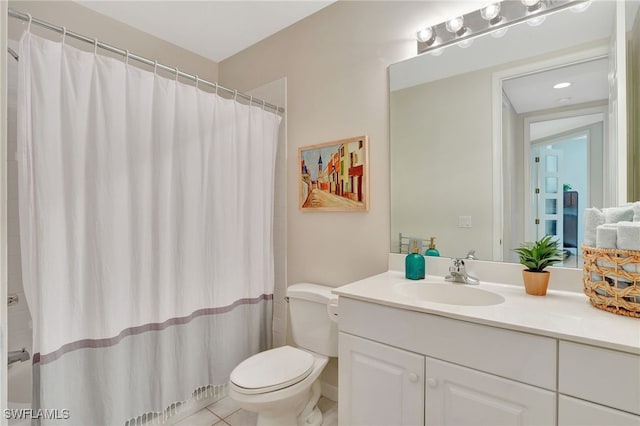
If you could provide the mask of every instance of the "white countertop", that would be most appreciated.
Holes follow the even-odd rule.
[[[627,317],[603,311],[592,306],[585,294],[549,289],[546,296],[535,296],[527,295],[522,286],[483,282],[472,287],[497,293],[504,297],[505,301],[497,305],[483,306],[468,306],[452,305],[412,299],[395,291],[394,286],[401,282],[423,283],[428,286],[427,280],[446,283],[443,277],[428,276],[423,280],[414,281],[406,279],[403,272],[390,271],[333,289],[333,293],[341,296],[408,310],[422,312],[482,324],[531,333],[640,354],[640,319]],[[450,285],[467,285],[450,283]]]

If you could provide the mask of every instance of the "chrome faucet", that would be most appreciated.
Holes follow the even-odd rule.
[[[445,277],[445,280],[448,281],[467,284],[471,284],[475,285],[479,284],[479,279],[476,278],[467,274],[465,266],[464,260],[457,258],[453,259],[453,265],[449,267],[449,275]]]
[[[8,365],[10,365],[14,363],[22,361],[26,361],[30,359],[30,356],[28,352],[25,348],[20,349],[22,350],[10,351],[8,353]]]

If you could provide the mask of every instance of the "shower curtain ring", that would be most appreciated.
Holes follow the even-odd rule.
[[[214,83],[215,87],[215,94],[218,95],[218,84],[216,83]]]
[[[262,103],[262,109],[264,112],[265,108],[266,102],[263,98]]]
[[[67,31],[66,26],[65,28],[63,25],[62,30],[63,28],[62,39],[61,43],[64,45],[65,43]]]
[[[129,62],[129,58],[130,54],[129,50],[126,50],[125,53],[125,63],[127,66]]]
[[[154,62],[154,75],[158,75],[157,74],[158,61],[156,59]]]
[[[27,13],[28,19],[28,23],[27,32],[30,32],[31,28],[32,20],[33,19],[31,14],[29,13]]]
[[[178,81],[179,74],[179,70],[176,66],[175,71],[175,81]]]
[[[94,55],[97,55],[98,43],[98,39],[96,38],[94,38]]]
[[[198,75],[195,75],[195,88],[198,89],[199,78]]]
[[[238,91],[237,89],[234,89],[234,101],[237,101],[237,97]]]
[[[250,96],[249,105],[250,106],[252,105],[253,101],[253,96]]]

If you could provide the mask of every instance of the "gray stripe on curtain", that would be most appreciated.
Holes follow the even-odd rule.
[[[196,311],[190,315],[182,317],[169,319],[161,323],[153,323],[129,328],[124,330],[115,337],[102,339],[85,339],[70,343],[63,346],[54,352],[43,355],[37,353],[33,355],[33,363],[45,364],[56,360],[65,353],[84,348],[102,348],[114,345],[118,343],[125,337],[153,330],[162,330],[172,325],[182,324],[186,324],[190,322],[198,316],[219,314],[230,311],[240,305],[257,303],[262,300],[273,300],[273,294],[265,294],[256,298],[250,299],[241,299],[230,305],[222,307],[201,309]]]
[[[238,361],[271,347],[272,294],[253,303],[239,303],[232,309],[194,315],[186,323],[178,321],[161,328],[150,328],[139,333],[118,336],[118,344],[107,346],[87,346],[60,354],[55,362],[34,364],[34,408],[69,410],[69,420],[41,420],[39,424],[90,426],[95,425],[122,425],[128,420],[146,412],[162,412],[174,402],[182,401],[185,395],[179,391],[185,388],[196,389],[203,386],[225,384]],[[131,393],[127,398],[111,397],[123,389],[130,389]]]

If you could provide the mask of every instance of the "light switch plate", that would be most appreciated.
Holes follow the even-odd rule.
[[[459,216],[459,227],[462,228],[471,228],[472,226],[472,220],[471,216]]]

